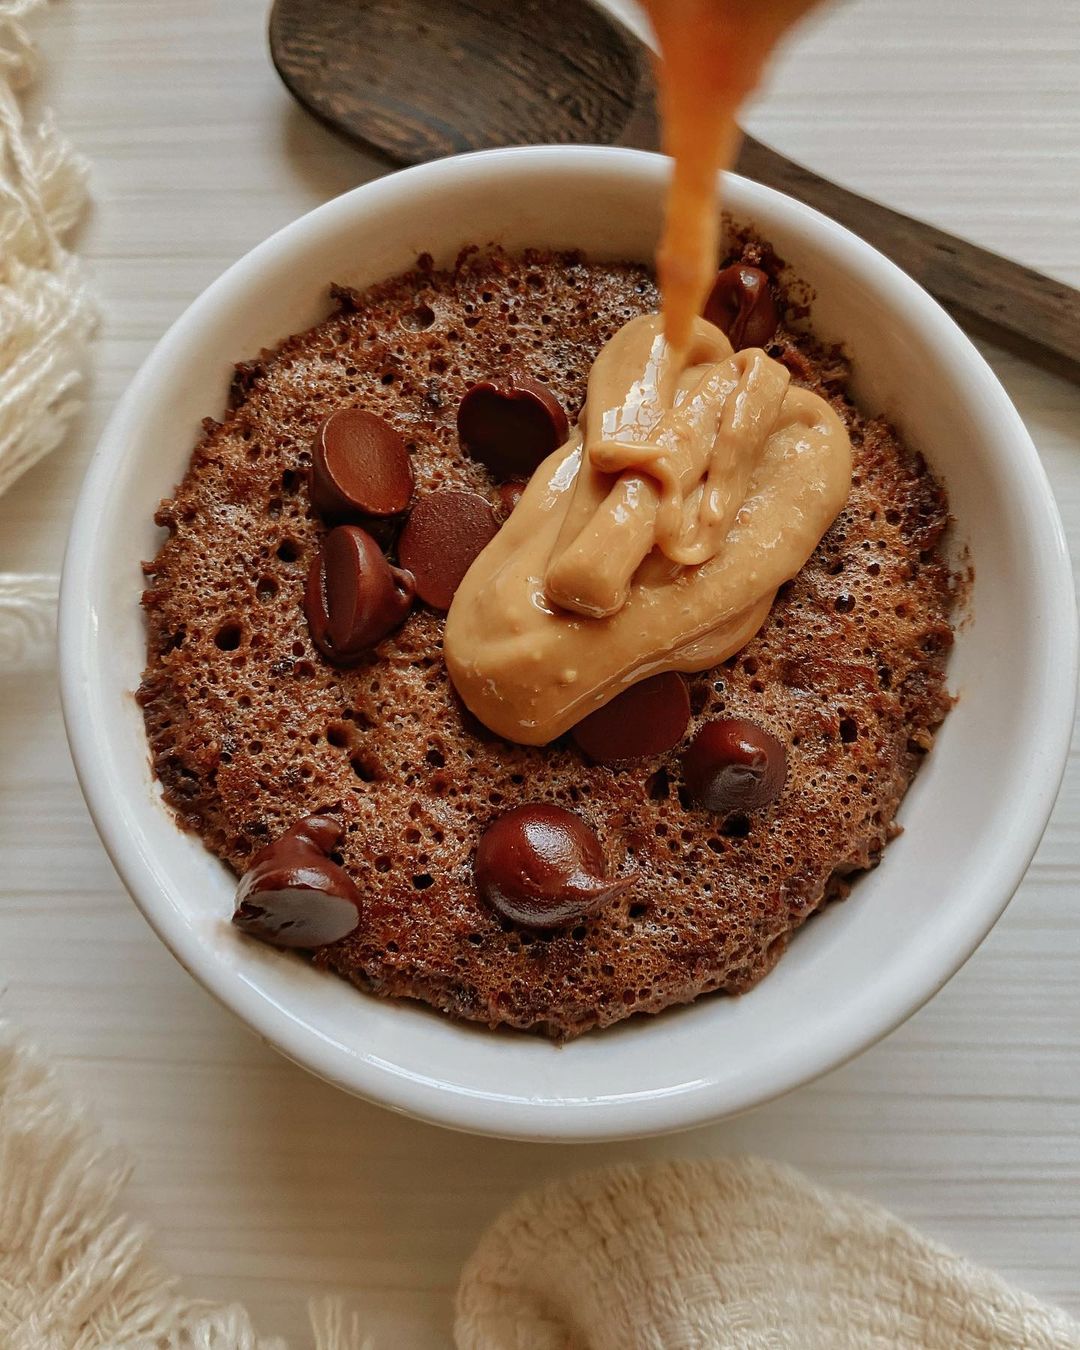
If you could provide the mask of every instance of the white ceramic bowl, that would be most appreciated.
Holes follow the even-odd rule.
[[[915,283],[857,238],[810,209],[747,180],[728,179],[725,203],[739,221],[754,221],[817,292],[814,321],[819,334],[844,341],[855,358],[855,394],[866,408],[888,414],[946,482],[956,520],[955,548],[969,550],[976,572],[972,613],[959,630],[949,680],[959,699],[902,808],[903,835],[888,848],[882,867],[859,881],[852,898],[810,922],[763,984],[739,999],[710,998],[652,1019],[638,1019],[558,1048],[538,1039],[462,1026],[409,1002],[378,1001],[294,958],[239,937],[228,924],[235,882],[194,837],[177,829],[150,774],[141,716],[132,696],[145,659],[138,562],[156,552],[155,506],[183,474],[203,416],[223,408],[231,363],[313,323],[326,312],[328,282],[370,283],[404,269],[424,250],[446,263],[466,241],[583,248],[595,256],[649,259],[657,235],[667,163],[654,155],[611,149],[534,148],[464,156],[413,169],[349,192],[285,228],[233,266],[190,307],[148,358],[112,417],[86,477],[69,542],[62,589],[60,640],[64,710],[72,751],[87,802],[111,858],[150,924],[186,968],[268,1042],[318,1075],[372,1100],[450,1126],[506,1136],[559,1140],[633,1136],[685,1127],[752,1107],[838,1065],[887,1033],[929,998],[971,954],[1013,895],[1044,829],[1065,762],[1076,686],[1076,621],[1070,569],[1058,515],[1034,447],[1002,388],[962,332]]]

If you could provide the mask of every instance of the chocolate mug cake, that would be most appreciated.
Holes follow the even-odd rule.
[[[156,772],[177,818],[242,877],[236,923],[378,994],[417,998],[458,1017],[565,1037],[717,991],[742,993],[772,969],[798,926],[880,859],[902,797],[950,704],[944,683],[954,583],[940,547],[949,514],[940,485],[883,420],[863,416],[846,397],[847,361],[808,333],[792,282],[767,245],[745,236],[721,269],[683,369],[664,372],[654,280],[646,267],[563,254],[466,249],[449,270],[430,262],[361,293],[335,287],[333,314],[237,370],[227,414],[207,423],[184,480],[156,516],[169,533],[147,571],[148,664],[140,693]]]

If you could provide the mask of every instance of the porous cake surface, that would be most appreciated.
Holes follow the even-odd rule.
[[[733,661],[689,679],[693,715],[686,739],[710,716],[748,717],[776,735],[788,749],[786,786],[771,807],[724,822],[692,805],[680,781],[677,752],[620,767],[590,764],[567,736],[540,750],[513,745],[489,734],[458,701],[440,658],[443,617],[421,606],[358,667],[335,669],[312,646],[302,606],[305,575],[326,528],[309,505],[306,480],[313,435],[330,411],[353,404],[381,413],[404,434],[413,460],[417,498],[442,486],[463,486],[497,500],[488,472],[462,455],[454,422],[459,399],[471,383],[510,366],[547,382],[575,417],[596,351],[630,317],[659,307],[652,274],[641,265],[592,263],[577,255],[467,250],[449,271],[420,258],[416,270],[361,293],[334,288],[334,312],[321,324],[238,368],[224,420],[206,422],[186,476],[156,517],[169,533],[147,571],[148,664],[140,693],[155,770],[180,821],[239,873],[250,855],[304,815],[333,810],[347,827],[339,856],[365,897],[360,928],[312,958],[374,993],[418,998],[456,1016],[566,1037],[715,991],[744,992],[770,971],[799,925],[880,859],[901,800],[950,703],[944,683],[954,581],[939,548],[949,515],[940,485],[883,421],[862,416],[845,397],[846,362],[806,334],[769,248],[744,240],[740,256],[776,275],[782,322],[770,352],[842,415],[851,436],[855,469],[849,502],[800,575],[782,589],[762,630]],[[509,807],[528,802],[557,802],[578,813],[601,837],[615,871],[638,874],[631,892],[589,919],[554,933],[532,933],[503,920],[476,895],[471,861],[482,830]]]

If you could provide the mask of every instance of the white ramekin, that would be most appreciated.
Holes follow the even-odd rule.
[[[328,282],[369,283],[404,269],[424,250],[446,263],[467,242],[583,248],[593,256],[648,259],[655,242],[668,163],[655,155],[612,149],[546,147],[475,154],[414,168],[352,191],[284,228],[233,266],[188,309],[148,358],[116,410],[87,473],[72,528],[61,589],[60,644],[63,702],[71,748],[88,805],[112,860],[148,921],[184,966],[271,1045],[327,1080],[393,1108],[458,1128],[532,1139],[571,1140],[633,1136],[690,1126],[759,1104],[838,1065],[887,1033],[929,998],[975,950],[1017,887],[1047,821],[1065,761],[1076,687],[1076,616],[1070,569],[1058,514],[1032,442],[994,375],[955,324],[919,286],[859,239],[814,211],[759,185],[734,177],[725,183],[726,205],[739,221],[754,222],[815,291],[814,324],[821,335],[843,341],[855,358],[855,395],[867,409],[889,415],[947,485],[956,522],[954,546],[976,569],[971,611],[958,633],[949,680],[959,700],[901,810],[904,834],[888,848],[881,868],[859,881],[851,899],[808,923],[772,975],[743,998],[708,998],[656,1018],[634,1020],[558,1049],[542,1040],[459,1025],[415,1004],[371,998],[293,958],[237,936],[229,924],[234,881],[196,838],[177,829],[150,774],[142,719],[133,697],[145,659],[139,562],[157,551],[153,509],[182,476],[203,416],[221,413],[232,363],[312,323],[326,312]]]

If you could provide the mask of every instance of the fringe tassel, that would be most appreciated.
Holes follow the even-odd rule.
[[[96,312],[88,294],[83,266],[61,243],[85,209],[87,166],[46,116],[36,129],[25,129],[17,93],[32,82],[38,63],[22,22],[44,0],[0,0],[0,495],[35,462],[56,447],[80,404],[75,392],[82,383],[86,347],[96,323]]]
[[[32,1052],[17,1043],[8,1028],[0,1027],[0,1343],[10,1350],[90,1350],[160,1333],[182,1308],[173,1282],[146,1258],[144,1233],[115,1215],[117,1197],[129,1170],[117,1153],[104,1147],[81,1113],[63,1100],[52,1074]]]
[[[58,579],[50,575],[0,573],[0,674],[21,674],[50,668],[54,661],[56,610]]]
[[[316,1350],[374,1350],[374,1343],[362,1334],[358,1313],[347,1311],[343,1300],[335,1297],[312,1301],[308,1308],[315,1336]]]
[[[118,1211],[118,1197],[131,1169],[118,1150],[106,1147],[81,1109],[72,1105],[38,1055],[19,1041],[9,1027],[0,1021],[0,1345],[5,1350],[287,1350],[283,1340],[258,1336],[245,1309],[237,1305],[221,1307],[183,1297],[175,1278],[165,1273],[149,1255],[147,1234]],[[363,1335],[357,1315],[347,1313],[341,1300],[326,1298],[310,1305],[315,1350],[375,1350]]]

